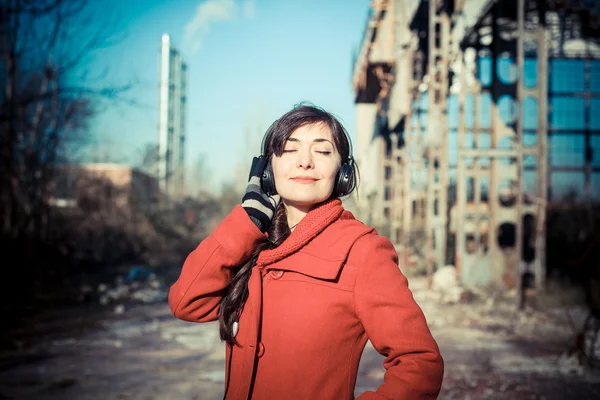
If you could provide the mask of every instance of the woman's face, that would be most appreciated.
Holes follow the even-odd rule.
[[[337,174],[341,166],[341,157],[334,145],[332,132],[326,124],[318,123],[301,126],[293,132],[284,145],[284,150],[281,156],[273,155],[271,162],[277,191],[286,205],[305,209],[309,209],[317,203],[327,200],[333,192]]]

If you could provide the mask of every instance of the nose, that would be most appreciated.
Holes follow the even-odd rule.
[[[310,149],[302,149],[298,151],[297,156],[297,161],[296,163],[298,168],[305,169],[310,169],[314,168],[314,161]]]

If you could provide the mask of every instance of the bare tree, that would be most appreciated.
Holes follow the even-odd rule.
[[[186,172],[186,197],[192,197],[200,200],[206,197],[210,194],[214,195],[213,190],[214,179],[212,171],[207,164],[206,159],[206,154],[202,152],[197,154],[196,159],[193,165],[189,166]]]
[[[64,253],[64,236],[57,230],[58,220],[51,215],[51,203],[57,166],[71,158],[75,150],[89,139],[88,124],[99,108],[123,97],[129,86],[104,86],[105,71],[100,71],[93,62],[97,51],[114,43],[116,37],[107,34],[112,24],[95,21],[87,0],[0,0],[0,247],[6,257],[15,260],[2,271],[5,278],[0,281],[0,302],[19,293],[22,299],[21,306],[54,283],[60,286],[70,264]],[[15,310],[15,318],[22,314]]]
[[[146,143],[143,147],[138,153],[138,159],[136,163],[137,168],[143,171],[152,176],[156,176],[158,172],[158,167],[159,155],[158,144],[154,143]]]
[[[55,164],[69,158],[69,152],[86,137],[87,124],[102,99],[116,99],[127,87],[89,87],[91,74],[90,61],[96,51],[111,44],[113,39],[104,33],[106,26],[90,33],[91,20],[85,0],[0,0],[0,84],[3,88],[0,103],[0,232],[4,238],[31,237],[44,240],[49,211],[48,200],[52,195],[52,184]]]

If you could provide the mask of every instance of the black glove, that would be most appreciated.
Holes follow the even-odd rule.
[[[262,189],[261,184],[261,178],[267,161],[265,157],[253,157],[252,164],[249,175],[248,183],[245,194],[242,199],[242,206],[248,214],[250,218],[257,226],[263,232],[267,231],[280,199],[279,195],[268,196]]]

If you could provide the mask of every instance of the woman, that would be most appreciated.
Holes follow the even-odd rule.
[[[219,321],[221,338],[227,342],[225,398],[230,399],[353,399],[360,358],[368,339],[384,357],[384,383],[374,392],[364,392],[358,399],[435,399],[439,392],[443,375],[443,361],[421,310],[414,300],[398,264],[397,254],[389,240],[357,220],[342,207],[340,197],[348,194],[356,187],[357,175],[346,131],[334,116],[315,106],[303,104],[286,113],[269,128],[263,141],[263,156],[254,159],[246,192],[242,200],[213,232],[186,259],[179,279],[170,289],[169,302],[175,317],[192,322]]]

